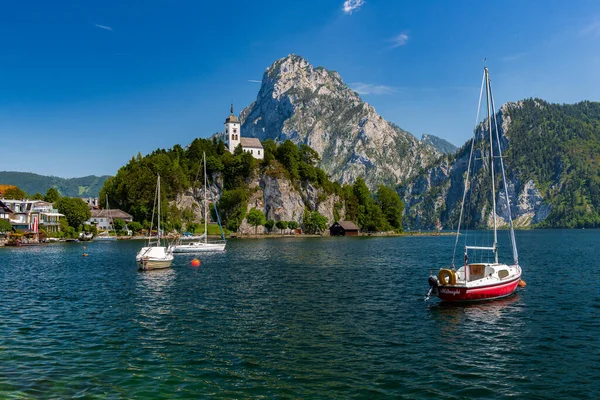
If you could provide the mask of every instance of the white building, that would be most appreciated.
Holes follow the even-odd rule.
[[[128,223],[133,222],[133,217],[129,214],[119,209],[101,210],[91,209],[91,218],[84,224],[92,225],[96,225],[97,229],[102,230],[107,230],[112,229],[112,224],[114,219],[120,219]]]
[[[238,118],[233,114],[233,105],[231,105],[230,115],[225,119],[225,143],[230,153],[231,152],[232,154],[240,143],[243,151],[251,154],[256,159],[264,159],[264,149],[258,138],[245,138],[241,136],[241,126]]]
[[[54,209],[52,203],[38,200],[24,200],[0,199],[0,217],[4,219],[8,219],[14,229],[18,229],[26,231],[32,231],[34,225],[34,221],[37,221],[38,227],[49,233],[54,233],[60,231],[60,218],[65,216]]]

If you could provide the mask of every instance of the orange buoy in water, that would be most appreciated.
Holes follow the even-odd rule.
[[[524,280],[520,280],[518,283],[518,286],[521,287],[526,287],[526,282]]]
[[[89,255],[87,253],[83,253],[82,255],[83,257],[87,257]]]
[[[193,259],[191,263],[192,266],[195,267],[199,267],[200,265],[201,264],[199,259]]]

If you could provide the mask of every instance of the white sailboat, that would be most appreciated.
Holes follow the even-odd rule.
[[[187,242],[183,242],[186,238],[180,238],[180,243],[171,247],[174,253],[187,253],[210,252],[225,252],[226,242],[222,228],[220,224],[222,240],[208,242],[208,233],[207,229],[208,211],[207,184],[206,161],[206,157],[204,152],[203,156],[204,160],[204,234],[199,238],[192,238],[196,241]]]
[[[140,270],[147,270],[167,268],[170,267],[174,257],[173,256],[171,248],[167,247],[161,245],[161,232],[160,225],[161,217],[160,174],[157,179],[157,184],[155,200],[155,207],[158,203],[158,212],[157,235],[154,240],[151,235],[154,216],[154,208],[153,212],[150,230],[150,234],[147,246],[142,248],[138,253],[136,257],[136,261]]]
[[[464,265],[457,269],[454,266],[454,259],[451,268],[441,268],[436,276],[432,274],[429,278],[430,289],[426,299],[432,294],[447,302],[461,302],[491,300],[509,296],[514,293],[518,285],[523,284],[521,280],[522,269],[519,264],[518,255],[510,209],[510,204],[500,142],[498,124],[496,119],[489,72],[485,66],[479,101],[480,108],[484,86],[486,91],[487,111],[487,126],[489,133],[489,160],[491,180],[492,213],[493,219],[493,246],[467,245],[465,238],[464,257]],[[494,164],[494,159],[499,159],[509,224],[513,263],[509,265],[499,262],[498,251],[497,218]],[[467,192],[474,189],[470,187],[469,181],[474,154],[475,137],[473,137],[467,170],[457,233],[454,250],[455,256],[458,242]],[[493,252],[493,262],[485,262],[469,263],[469,251]],[[495,143],[497,147],[497,156],[495,156]],[[479,107],[477,116],[479,120]]]
[[[114,230],[113,219],[111,218],[111,214],[109,205],[108,200],[108,195],[106,195],[106,211],[108,219],[108,229],[105,231],[99,233],[92,239],[95,241],[116,241],[117,239],[116,233]],[[111,230],[113,231],[114,235],[115,236],[110,235]]]

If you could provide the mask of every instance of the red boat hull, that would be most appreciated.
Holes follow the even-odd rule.
[[[510,281],[495,284],[487,286],[483,286],[471,288],[460,286],[453,286],[449,285],[439,286],[437,295],[442,301],[453,302],[459,302],[478,301],[491,300],[504,297],[511,295],[515,291],[521,277],[518,277]]]

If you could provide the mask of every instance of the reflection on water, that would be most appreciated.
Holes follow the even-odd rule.
[[[91,243],[86,247],[90,257],[82,258],[80,246],[63,245],[26,249],[0,249],[0,398],[56,398],[201,398],[211,396],[226,398],[272,397],[299,398],[397,397],[418,398],[594,398],[600,388],[593,374],[598,363],[599,345],[597,332],[600,310],[592,300],[598,298],[597,286],[583,283],[596,264],[587,250],[600,240],[598,232],[529,231],[516,233],[528,287],[514,296],[499,301],[456,305],[423,301],[429,269],[445,263],[452,250],[454,237],[291,239],[229,241],[226,253],[200,255],[201,268],[190,267],[191,255],[177,256],[171,269],[138,272],[134,257],[142,243]],[[558,264],[570,273],[552,271],[551,267]]]

